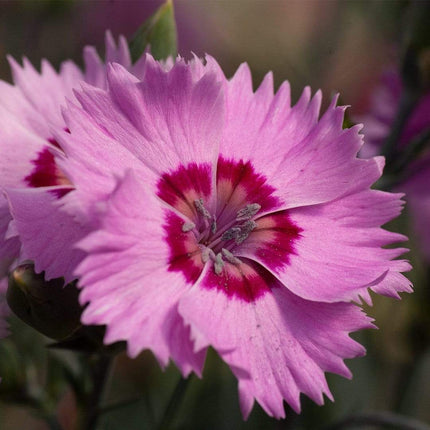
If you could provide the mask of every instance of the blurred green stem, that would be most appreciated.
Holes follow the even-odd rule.
[[[173,392],[161,421],[158,427],[158,430],[170,430],[176,414],[180,407],[186,390],[190,383],[192,378],[192,374],[185,378],[181,377],[176,386]]]
[[[383,411],[385,412],[376,412],[351,416],[328,427],[324,430],[348,430],[352,428],[358,428],[373,425],[382,428],[388,428],[404,430],[430,430],[430,426],[419,421],[405,416]]]
[[[95,430],[100,416],[100,407],[99,407],[103,394],[112,360],[111,356],[105,354],[101,354],[95,357],[92,357],[92,362],[90,362],[90,373],[92,385],[86,400],[86,405],[84,405],[87,411],[86,415],[85,430]]]
[[[62,430],[62,428],[58,421],[57,421],[56,417],[51,416],[46,418],[46,421],[48,425],[50,430]]]
[[[417,168],[407,170],[407,167],[423,153],[430,144],[430,128],[428,128],[419,135],[410,141],[408,145],[404,148],[402,152],[397,153],[398,157],[390,163],[385,176],[382,178],[385,180],[380,182],[380,188],[384,190],[391,190],[409,178],[409,177],[417,172]]]
[[[419,98],[419,96],[416,92],[408,90],[404,90],[402,94],[397,113],[391,128],[390,133],[383,144],[382,153],[386,158],[387,171],[393,163],[397,161],[398,151],[398,145],[403,129]]]

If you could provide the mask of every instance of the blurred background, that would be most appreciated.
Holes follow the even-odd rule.
[[[242,61],[248,62],[253,72],[254,84],[258,85],[265,73],[272,69],[277,87],[285,79],[290,80],[295,100],[305,85],[310,85],[313,91],[322,88],[326,106],[334,93],[340,92],[342,104],[351,105],[350,115],[359,115],[367,110],[370,96],[383,70],[398,66],[400,45],[408,6],[408,1],[264,0],[174,0],[180,54],[188,58],[191,52],[201,55],[207,52],[216,58],[227,75],[232,75]],[[402,301],[374,296],[374,307],[366,309],[380,329],[353,335],[369,350],[366,357],[348,361],[355,378],[351,381],[327,375],[336,402],[319,407],[303,397],[303,412],[298,416],[287,407],[287,419],[279,421],[269,418],[256,404],[248,421],[243,422],[239,409],[236,380],[214,352],[209,354],[203,379],[193,378],[175,421],[176,428],[186,429],[322,429],[351,414],[375,411],[393,411],[430,423],[430,289],[427,266],[423,263],[412,239],[408,245],[413,250],[409,255],[416,269],[409,274],[416,287],[415,295],[403,295]],[[95,1],[64,0],[4,1],[0,2],[0,78],[10,81],[10,73],[6,58],[8,53],[17,59],[26,56],[38,67],[42,58],[47,58],[56,66],[69,57],[82,65],[82,47],[93,44],[103,54],[105,29],[110,29],[115,36],[122,34],[129,39],[142,22],[154,12],[162,2],[117,0]],[[73,430],[76,416],[74,398],[66,383],[60,381],[60,362],[65,361],[77,368],[82,357],[44,348],[49,341],[11,317],[11,336],[0,342],[0,375],[4,376],[0,389],[0,428],[4,430],[49,428],[27,404],[17,404],[19,398],[10,394],[23,381],[30,381],[34,390],[47,390],[65,430]],[[148,351],[135,360],[130,360],[123,354],[118,357],[108,383],[105,400],[108,404],[136,398],[137,400],[106,412],[99,426],[104,429],[151,429],[162,413],[179,378],[179,373],[172,365],[163,373]],[[387,228],[407,232],[407,213]]]

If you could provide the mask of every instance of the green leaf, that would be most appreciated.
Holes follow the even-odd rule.
[[[176,26],[174,16],[173,0],[167,0],[148,20],[144,22],[142,26],[136,32],[129,44],[130,51],[133,62],[137,61],[141,56],[149,44],[151,48],[151,52],[155,59],[160,60],[167,59],[169,56],[176,57],[177,53],[177,39]]]

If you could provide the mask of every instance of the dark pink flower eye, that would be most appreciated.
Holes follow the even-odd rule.
[[[55,162],[55,159],[49,148],[45,148],[39,153],[37,158],[33,160],[34,168],[33,170],[25,179],[29,187],[37,188],[40,187],[60,185],[71,185],[70,181],[66,177],[57,166]]]
[[[216,181],[213,194],[211,185],[212,179],[211,166],[191,164],[168,174],[164,174],[158,184],[158,197],[173,206],[186,220],[172,212],[166,213],[165,229],[167,242],[170,248],[169,270],[182,272],[188,282],[194,284],[198,279],[206,262],[211,268],[206,280],[201,285],[205,288],[216,288],[230,297],[236,297],[246,301],[252,301],[270,290],[270,282],[267,282],[267,275],[259,269],[255,269],[255,264],[247,257],[241,258],[241,251],[252,249],[259,258],[275,269],[279,265],[288,265],[289,255],[294,252],[294,243],[300,235],[301,230],[289,218],[287,210],[278,210],[281,206],[280,201],[273,194],[274,188],[269,185],[263,175],[256,173],[250,162],[228,160],[220,156],[217,164]]]

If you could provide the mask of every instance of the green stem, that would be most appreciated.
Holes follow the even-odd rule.
[[[102,399],[103,394],[110,368],[112,357],[104,354],[94,358],[94,363],[91,363],[90,368],[92,383],[92,387],[90,392],[87,397],[86,406],[87,410],[85,428],[87,430],[95,430],[100,416],[99,412],[100,410],[99,405]]]
[[[50,430],[62,430],[62,428],[58,421],[57,422],[57,418],[53,416],[49,417],[46,417],[46,421],[48,425]]]
[[[419,97],[415,92],[405,90],[401,97],[397,113],[389,134],[382,147],[382,153],[386,158],[387,169],[392,163],[396,161],[398,154],[398,145],[401,134],[408,119],[414,108]]]
[[[430,144],[430,128],[428,128],[418,135],[418,136],[411,140],[407,146],[400,155],[396,163],[393,163],[392,168],[390,173],[395,174],[402,173],[409,164],[420,156]]]
[[[162,419],[158,427],[158,430],[170,430],[171,426],[176,414],[180,407],[185,394],[186,390],[190,383],[192,378],[192,374],[186,378],[181,377],[176,386],[171,396],[168,404],[166,408]]]
[[[122,401],[102,407],[98,409],[98,414],[101,415],[106,414],[131,405],[138,403],[142,401],[142,397],[138,397],[127,400]]]
[[[402,415],[389,412],[375,412],[359,415],[351,416],[328,427],[324,430],[348,430],[352,428],[366,427],[372,425],[378,426],[382,428],[393,428],[403,430],[430,430],[430,426],[419,421]]]

